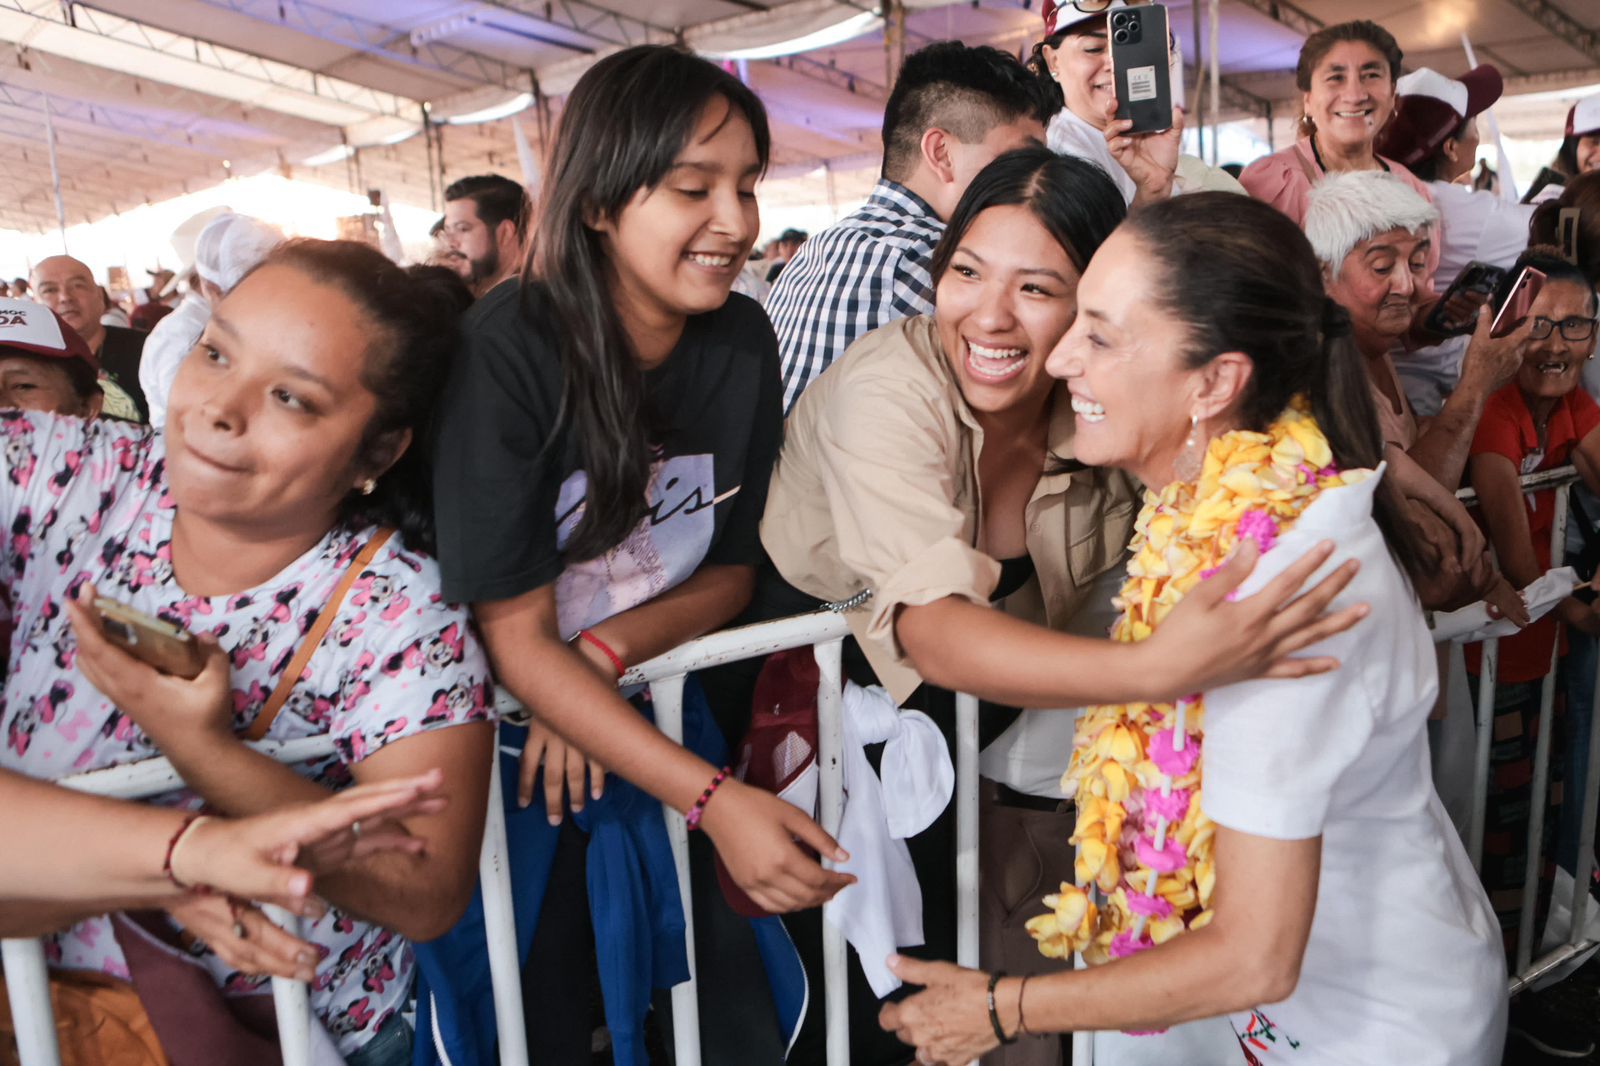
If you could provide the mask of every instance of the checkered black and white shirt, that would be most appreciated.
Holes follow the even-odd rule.
[[[806,241],[781,273],[765,304],[778,338],[784,384],[784,412],[789,413],[802,391],[860,336],[897,319],[933,312],[934,287],[929,271],[930,256],[945,228],[927,203],[902,185],[882,178],[863,207]]]

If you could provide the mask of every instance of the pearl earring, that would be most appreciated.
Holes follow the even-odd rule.
[[[1204,450],[1200,442],[1198,414],[1191,412],[1191,429],[1183,448],[1174,462],[1174,475],[1177,480],[1187,482],[1197,480],[1203,468]]]
[[[372,478],[367,478],[361,486],[360,491],[363,496],[369,496],[375,491],[376,485],[376,480]]]

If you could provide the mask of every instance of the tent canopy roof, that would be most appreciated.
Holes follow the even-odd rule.
[[[444,183],[486,169],[520,174],[509,121],[440,124],[497,112],[539,96],[555,110],[582,70],[602,55],[633,43],[678,40],[712,55],[800,40],[853,18],[869,32],[795,55],[747,61],[747,76],[772,111],[776,176],[874,162],[889,67],[877,0],[243,0],[95,0],[94,6],[50,0],[0,0],[0,37],[14,46],[0,53],[0,168],[13,192],[0,207],[0,228],[40,231],[56,226],[45,117],[54,123],[67,223],[83,222],[241,175],[271,170],[357,189],[382,187],[393,199],[436,206]],[[1466,69],[1460,33],[1507,76],[1511,92],[1534,93],[1600,82],[1600,6],[1589,0],[1421,0],[1402,7],[1378,0],[1221,0],[1219,50],[1225,85],[1223,118],[1274,116],[1281,136],[1297,113],[1292,70],[1304,34],[1322,24],[1363,16],[1380,20],[1400,39],[1410,69],[1424,64],[1453,75]],[[950,36],[1023,54],[1040,36],[1039,0],[904,0],[907,50]],[[1509,107],[1508,133],[1557,137],[1565,105]],[[1177,0],[1168,5],[1187,59],[1196,54],[1192,4],[1199,2],[1203,35],[1206,0]],[[549,131],[536,105],[519,120],[535,143]]]

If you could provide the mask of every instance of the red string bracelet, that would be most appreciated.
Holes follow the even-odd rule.
[[[688,830],[697,830],[707,804],[719,787],[731,775],[731,768],[724,766],[715,774],[710,783],[701,795],[686,813],[685,818]]]
[[[185,818],[168,842],[162,866],[162,872],[171,883],[181,891],[203,891],[205,886],[189,885],[181,882],[173,871],[172,864],[178,845],[191,829],[206,817],[202,812],[193,812]]]
[[[626,667],[621,657],[607,644],[587,629],[579,631],[574,639],[582,639],[600,651],[612,664],[619,680],[626,672]]]

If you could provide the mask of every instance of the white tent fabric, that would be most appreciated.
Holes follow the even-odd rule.
[[[54,128],[66,223],[88,221],[241,176],[271,171],[356,191],[380,187],[394,202],[437,209],[444,184],[473,172],[529,173],[523,154],[541,161],[564,94],[596,58],[635,43],[680,41],[706,54],[742,58],[737,67],[768,105],[774,127],[773,178],[869,171],[879,153],[878,130],[897,52],[952,37],[1024,55],[1041,34],[1039,0],[530,0],[97,0],[93,7],[58,0],[0,0],[0,94],[0,161],[10,194],[0,206],[0,228],[47,232],[57,221],[46,124]],[[1297,108],[1291,72],[1301,39],[1320,24],[1358,17],[1378,18],[1400,38],[1409,62],[1453,74],[1467,69],[1459,34],[1467,33],[1483,59],[1500,66],[1518,100],[1501,105],[1501,124],[1517,136],[1558,136],[1571,88],[1600,81],[1600,8],[1588,0],[1480,0],[1472,5],[1432,3],[1399,8],[1373,0],[1220,0],[1223,119],[1255,117],[1259,137],[1286,137]],[[1211,46],[1195,37],[1193,0],[1172,0],[1172,22],[1191,62]],[[510,117],[520,111],[527,153],[519,152]],[[811,200],[849,198],[812,182]]]

